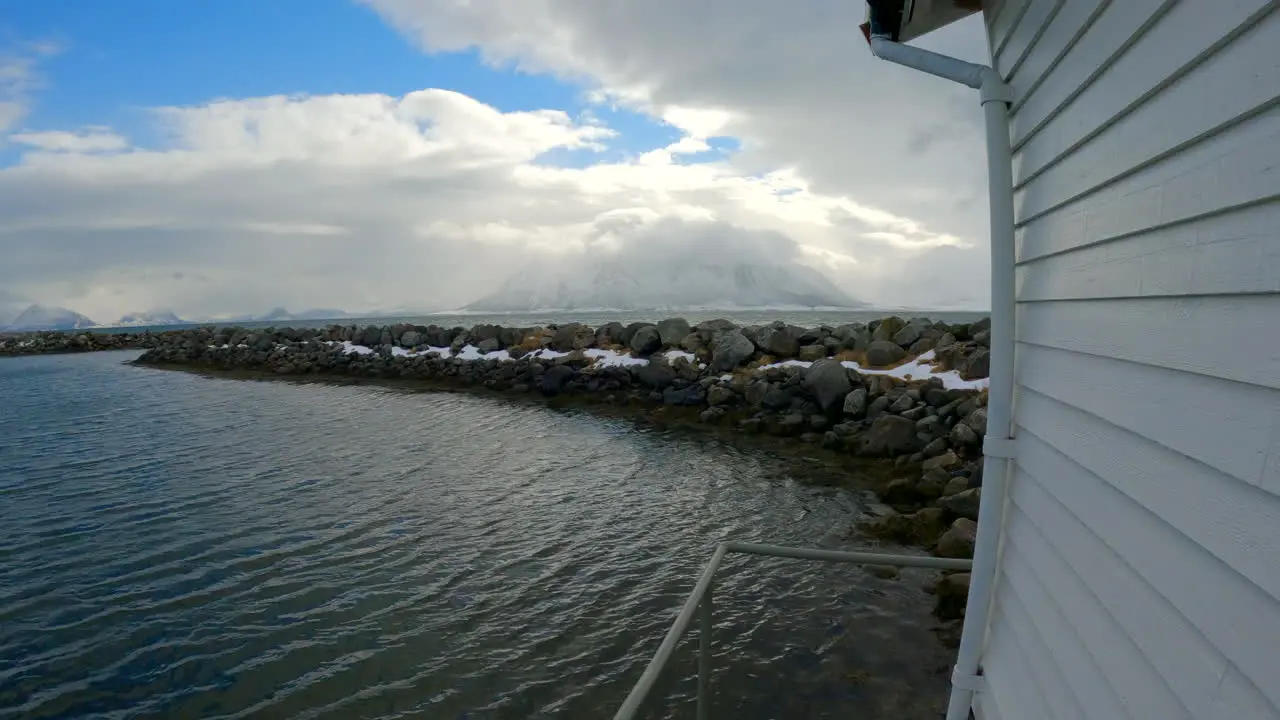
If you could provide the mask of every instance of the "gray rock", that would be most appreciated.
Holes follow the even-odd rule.
[[[621,344],[629,347],[636,333],[641,329],[646,327],[650,327],[653,323],[635,322],[624,327],[619,339]]]
[[[954,521],[950,528],[938,539],[936,551],[939,556],[950,558],[972,558],[976,538],[977,524],[973,520],[962,517]]]
[[[968,489],[968,478],[961,476],[951,477],[944,488],[943,493],[944,498],[955,495]]]
[[[497,351],[501,349],[501,344],[497,337],[490,337],[479,342],[477,349],[482,353],[488,353]]]
[[[638,381],[645,386],[654,390],[663,390],[673,383],[677,376],[676,372],[668,363],[655,361],[638,367],[635,372]]]
[[[945,470],[949,470],[959,465],[960,463],[959,459],[954,452],[949,450],[935,457],[931,457],[922,464],[922,470],[927,472],[935,468]]]
[[[733,330],[720,335],[715,344],[711,364],[711,370],[721,372],[732,371],[751,357],[756,349],[754,344],[739,331]]]
[[[887,395],[882,395],[872,400],[867,408],[866,417],[870,419],[874,419],[888,408],[890,401]]]
[[[826,413],[840,406],[853,389],[849,375],[839,361],[831,359],[823,359],[816,362],[804,372],[803,385],[815,399],[819,407]]]
[[[828,357],[827,348],[823,345],[806,345],[799,348],[798,360],[812,362]]]
[[[868,364],[873,367],[885,367],[901,361],[906,357],[906,353],[901,346],[891,341],[883,340],[874,340],[870,344],[866,352]]]
[[[942,577],[933,589],[936,597],[935,613],[940,620],[957,620],[964,617],[971,580],[971,573],[954,573]]]
[[[578,375],[578,371],[569,365],[555,365],[545,370],[537,382],[542,393],[552,396],[557,395],[564,391],[568,384]]]
[[[558,327],[552,337],[551,348],[558,351],[567,352],[588,348],[595,342],[595,332],[589,327],[580,323],[571,323]],[[473,342],[475,336],[473,332]]]
[[[737,398],[737,394],[731,389],[724,386],[717,385],[710,387],[707,391],[707,401],[710,406],[723,406],[732,404]]]
[[[861,387],[853,390],[845,397],[843,408],[843,413],[854,418],[861,417],[866,411],[868,394],[866,389]]]
[[[919,449],[920,443],[917,437],[915,422],[894,415],[881,415],[874,420],[865,435],[860,450],[862,454],[870,456],[895,456],[914,452]]]
[[[974,447],[980,444],[981,438],[972,427],[964,423],[958,423],[952,429],[950,433],[951,444],[957,447]]]
[[[872,341],[881,341],[892,342],[893,338],[907,323],[902,318],[895,316],[891,316],[881,319],[872,335]]]
[[[903,348],[909,348],[920,339],[921,333],[921,328],[914,323],[909,323],[892,336],[892,341]]]
[[[790,408],[792,404],[793,398],[788,392],[779,386],[775,385],[771,385],[766,392],[760,402],[761,407],[775,412],[779,412]]]
[[[969,427],[981,438],[987,434],[987,412],[985,408],[977,408],[968,414],[962,422]]]
[[[935,469],[924,473],[917,485],[917,490],[921,497],[927,501],[932,501],[937,499],[943,495],[946,486],[951,479],[949,474],[941,470]]]
[[[777,358],[793,358],[798,352],[800,347],[798,338],[786,327],[765,327],[756,335],[756,344],[761,352]]]
[[[423,334],[415,330],[409,330],[402,334],[399,342],[400,346],[407,348],[414,348],[423,343]]]
[[[639,356],[648,356],[660,350],[662,346],[661,336],[656,326],[646,325],[637,329],[630,341],[629,345],[633,353]]]
[[[940,338],[934,343],[934,349],[939,350],[951,347],[955,345],[957,341],[955,336],[949,332],[944,332]]]
[[[944,497],[939,501],[939,505],[948,511],[963,519],[977,521],[981,496],[981,488],[972,488]]]
[[[753,382],[747,386],[744,393],[747,403],[753,407],[758,407],[762,405],[764,399],[771,388],[770,383],[766,380],[761,379]]]
[[[622,338],[625,328],[620,322],[610,322],[599,327],[596,331],[596,345],[600,347],[623,344]]]
[[[927,458],[933,458],[941,455],[948,451],[948,445],[946,440],[942,438],[935,438],[924,447],[922,451],[923,455]],[[919,422],[917,422],[917,428],[918,434],[922,430]]]
[[[678,347],[680,344],[692,331],[689,323],[684,318],[671,318],[658,322],[657,327],[663,347]]]
[[[989,377],[989,370],[990,354],[988,350],[984,349],[975,352],[967,358],[959,370],[962,378],[969,380],[984,378]]]
[[[699,385],[691,385],[684,388],[667,388],[663,394],[663,402],[668,405],[687,406],[695,406],[703,404],[706,396],[705,392]]]
[[[915,403],[913,399],[908,394],[903,394],[888,407],[889,411],[896,414],[900,414],[914,407]]]

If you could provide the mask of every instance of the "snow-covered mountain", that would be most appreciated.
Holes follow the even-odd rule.
[[[96,323],[88,317],[62,307],[50,307],[37,304],[33,304],[26,309],[11,323],[3,329],[11,331],[66,330],[89,328],[96,327]]]
[[[584,264],[573,263],[560,267],[549,264],[528,268],[511,276],[494,292],[462,308],[467,311],[508,312],[531,310],[570,310],[733,309],[854,308],[867,306],[844,292],[817,270],[795,263],[770,264],[726,259],[722,262],[627,262],[613,258]]]
[[[292,312],[283,307],[276,307],[266,313],[217,317],[213,319],[223,322],[272,322],[305,321],[336,319],[350,317],[349,313],[340,309],[318,308],[297,312]]]
[[[189,323],[168,310],[155,310],[148,312],[138,312],[126,314],[112,325],[116,327],[141,327],[158,326],[179,325]]]

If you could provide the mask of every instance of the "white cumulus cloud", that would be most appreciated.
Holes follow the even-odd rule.
[[[373,0],[379,13],[434,52],[477,47],[489,59],[579,82],[594,98],[638,110],[681,131],[682,138],[629,159],[556,165],[546,153],[628,147],[627,140],[591,117],[552,109],[506,113],[458,92],[428,88],[401,96],[366,94],[243,98],[152,110],[163,144],[143,147],[109,128],[27,129],[3,137],[23,152],[18,163],[0,171],[0,322],[28,301],[67,305],[100,321],[154,306],[192,316],[263,311],[271,306],[425,310],[457,307],[481,296],[536,258],[636,251],[638,241],[655,248],[651,229],[693,223],[716,231],[671,234],[707,246],[673,253],[717,252],[806,264],[823,271],[856,298],[886,304],[981,307],[987,302],[984,183],[976,98],[943,83],[872,61],[857,33],[857,3],[790,4],[753,0],[639,3],[531,0],[512,3]],[[742,148],[719,160],[697,162],[714,137],[736,137]],[[936,40],[952,52],[972,44],[977,31],[958,27]]]

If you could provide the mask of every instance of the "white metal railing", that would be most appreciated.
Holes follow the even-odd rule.
[[[713,619],[712,591],[714,578],[727,553],[737,553],[878,566],[913,567],[948,570],[971,570],[972,560],[799,548],[729,541],[719,544],[682,609],[637,683],[614,716],[614,720],[632,720],[673,654],[676,646],[687,630],[695,614],[701,607],[699,637],[697,700],[697,720],[707,720],[709,711],[708,688],[709,684]]]

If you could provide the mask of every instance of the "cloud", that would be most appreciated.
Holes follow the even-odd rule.
[[[63,49],[61,44],[48,40],[22,42],[9,42],[0,48],[0,136],[18,125],[28,115],[33,94],[44,85],[44,80],[39,71],[39,63],[44,59],[60,53]]]
[[[848,198],[963,240],[973,257],[985,260],[987,227],[981,109],[974,91],[872,58],[860,33],[864,3],[835,0],[789,3],[772,0],[706,0],[691,5],[683,0],[476,0],[464,4],[447,0],[363,0],[428,51],[440,52],[476,48],[491,62],[588,82],[594,99],[640,109],[685,130],[692,138],[731,134],[743,147],[731,160],[740,173],[755,175],[789,167],[817,193]],[[975,62],[987,62],[981,19],[974,17],[934,33],[919,44]],[[918,289],[921,298],[945,296],[911,282],[908,268],[926,260],[904,256],[898,268],[905,286],[891,301],[908,303]]]
[[[505,113],[458,92],[428,89],[399,96],[364,94],[239,98],[152,111],[160,143],[142,147],[108,128],[30,130],[10,138],[25,149],[18,164],[0,171],[0,321],[27,301],[66,305],[98,319],[163,305],[186,315],[257,312],[275,305],[424,310],[458,307],[495,288],[507,275],[540,258],[639,251],[668,241],[667,251],[732,253],[817,267],[856,297],[885,305],[985,306],[987,285],[983,170],[976,99],[943,83],[871,61],[857,33],[856,3],[821,2],[799,6],[751,0],[676,3],[558,2],[480,3],[374,0],[379,13],[436,52],[477,46],[489,60],[574,79],[595,99],[645,112],[681,132],[679,140],[628,159],[563,168],[546,159],[565,149],[589,154],[627,141],[587,113],[574,118],[559,109]],[[736,137],[742,148],[726,156],[706,151],[720,137]],[[676,230],[688,226],[719,228],[713,238]],[[936,42],[963,46],[967,37],[959,31]]]
[[[84,153],[123,150],[128,146],[127,139],[104,128],[87,128],[79,132],[59,131],[30,132],[13,134],[8,137],[10,141],[42,150],[53,152],[75,152]]]

